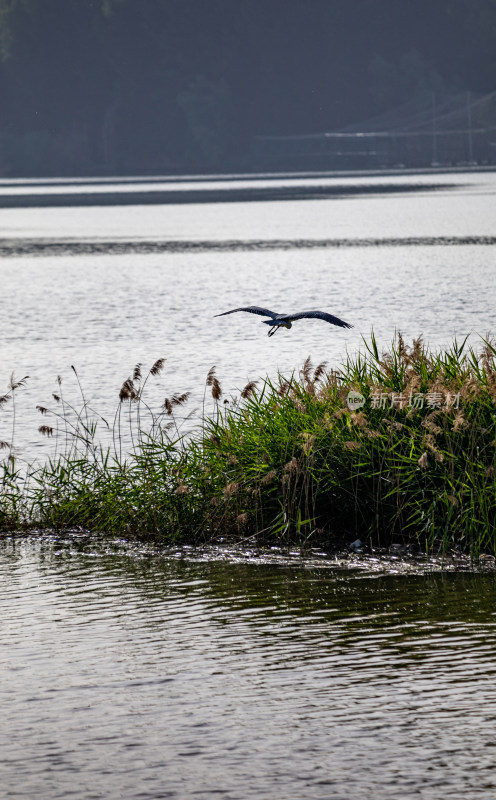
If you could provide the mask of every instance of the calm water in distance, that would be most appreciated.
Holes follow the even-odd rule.
[[[169,557],[128,555],[94,544],[77,547],[48,539],[0,541],[0,579],[2,587],[0,782],[3,797],[48,800],[191,798],[310,800],[395,800],[399,798],[491,800],[496,796],[495,757],[496,689],[496,588],[494,574],[385,575],[336,569],[249,563],[195,562]]]
[[[76,365],[87,399],[104,415],[113,417],[120,387],[138,361],[149,367],[159,356],[167,359],[166,371],[149,386],[149,402],[161,402],[166,395],[190,390],[194,393],[188,409],[200,406],[206,372],[215,364],[226,394],[244,386],[248,380],[300,368],[307,355],[336,367],[374,330],[384,348],[399,329],[410,339],[421,334],[434,346],[492,331],[496,296],[494,247],[476,243],[469,245],[415,244],[427,239],[496,236],[496,173],[468,173],[442,176],[389,177],[387,183],[418,184],[418,192],[333,197],[329,199],[268,202],[62,208],[0,208],[0,242],[125,242],[129,246],[142,241],[244,243],[245,250],[106,255],[9,256],[0,258],[0,384],[2,392],[13,370],[17,376],[30,375],[28,387],[20,394],[16,439],[19,455],[31,460],[42,446],[36,404],[49,404],[58,374],[63,378],[66,397],[79,404],[77,385],[69,366]],[[214,319],[215,314],[245,304],[259,304],[281,312],[319,308],[336,314],[356,326],[351,330],[338,329],[315,320],[301,322],[269,339],[259,317],[244,314]],[[345,246],[311,249],[303,243],[314,240],[346,242]],[[275,240],[295,243],[285,249],[259,250],[260,243]],[[0,439],[10,439],[10,418],[0,416]],[[347,178],[340,183],[360,185],[360,178]],[[384,238],[395,240],[395,247],[378,244]],[[447,188],[433,191],[428,186],[442,182]],[[370,242],[367,246],[353,247],[357,240]],[[380,186],[384,178],[367,178]],[[87,189],[71,184],[71,192]]]

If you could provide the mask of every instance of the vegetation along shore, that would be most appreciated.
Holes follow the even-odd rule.
[[[496,552],[496,348],[490,339],[482,339],[478,349],[455,341],[450,347],[435,353],[418,338],[410,347],[399,334],[384,354],[372,333],[361,351],[336,370],[307,360],[298,374],[248,383],[237,397],[225,397],[214,367],[207,375],[202,419],[184,424],[187,393],[166,398],[158,411],[147,405],[147,386],[166,369],[165,359],[158,359],[146,375],[139,364],[121,387],[114,421],[109,425],[90,409],[83,396],[80,409],[64,401],[62,389],[53,395],[53,407],[37,407],[44,419],[39,434],[54,438],[54,454],[44,465],[28,468],[15,456],[14,441],[1,441],[0,527],[9,531],[32,526],[58,528],[79,525],[100,533],[164,541],[214,542],[221,537],[296,544],[322,544],[332,549],[356,537],[373,545],[386,545],[393,540],[415,544],[427,550],[456,547],[472,555]],[[11,409],[24,382],[12,380],[9,390],[0,400],[0,408]],[[99,436],[103,426],[111,437],[107,446]]]

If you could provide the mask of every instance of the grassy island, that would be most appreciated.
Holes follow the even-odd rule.
[[[139,365],[120,390],[119,404],[111,430],[113,445],[104,447],[98,438],[99,420],[84,401],[79,412],[54,393],[54,408],[38,407],[45,418],[40,433],[57,439],[56,453],[45,465],[25,471],[18,463],[10,442],[2,442],[4,457],[0,474],[0,528],[9,529],[31,526],[59,528],[78,525],[102,533],[170,541],[212,542],[222,536],[299,544],[316,543],[332,548],[358,537],[364,542],[383,546],[393,541],[414,542],[425,548],[456,546],[469,553],[496,553],[496,349],[490,340],[482,340],[480,350],[455,342],[448,349],[433,353],[419,338],[409,347],[399,334],[385,353],[380,351],[373,333],[360,352],[337,371],[307,360],[297,375],[249,383],[237,397],[225,398],[214,367],[207,376],[205,391],[214,408],[184,434],[180,424],[189,395],[174,395],[156,412],[146,404],[146,385],[165,368],[162,358],[144,376]],[[0,401],[4,405],[13,401],[22,383],[12,381],[9,392]]]

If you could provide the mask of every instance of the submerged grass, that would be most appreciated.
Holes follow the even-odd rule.
[[[54,394],[55,408],[38,407],[47,420],[39,432],[55,439],[55,454],[44,466],[26,471],[18,466],[12,442],[2,442],[4,456],[1,475],[0,526],[7,528],[29,524],[52,527],[81,526],[106,533],[160,539],[202,542],[223,536],[271,538],[293,543],[317,542],[331,547],[357,537],[372,544],[387,545],[392,539],[417,542],[424,549],[458,547],[471,554],[496,553],[496,350],[491,340],[483,340],[480,352],[455,341],[449,349],[433,354],[419,338],[408,347],[399,334],[386,353],[380,352],[373,333],[358,356],[349,357],[339,372],[307,360],[297,375],[247,384],[237,397],[225,398],[214,367],[207,376],[205,394],[215,406],[209,414],[203,409],[201,423],[183,435],[185,394],[168,397],[157,412],[146,403],[145,387],[165,366],[160,358],[143,378],[140,364],[121,387],[117,411],[112,426],[91,410],[83,397],[80,411],[65,401],[61,392]],[[112,445],[104,448],[97,435],[102,425],[112,433]],[[13,380],[1,406],[13,401],[21,385]]]

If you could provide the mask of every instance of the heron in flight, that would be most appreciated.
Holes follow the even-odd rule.
[[[331,324],[345,328],[352,328],[353,326],[335,316],[325,312],[316,310],[284,315],[256,306],[249,306],[234,309],[214,316],[222,316],[242,311],[268,317],[269,319],[262,320],[263,323],[272,326],[267,335],[272,337],[279,328],[283,328],[291,329],[293,321],[305,318],[314,318],[321,319]]]

